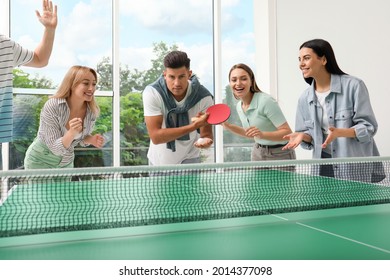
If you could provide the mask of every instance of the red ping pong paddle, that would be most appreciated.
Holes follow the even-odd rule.
[[[209,114],[207,121],[210,124],[214,125],[219,124],[226,121],[230,116],[231,111],[229,106],[225,104],[217,104],[210,106],[206,111],[206,113],[210,113]],[[192,121],[196,120],[198,118],[192,118]]]

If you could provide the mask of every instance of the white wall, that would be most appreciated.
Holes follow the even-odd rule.
[[[358,77],[364,80],[369,90],[372,105],[380,128],[375,138],[382,156],[390,156],[390,145],[386,145],[390,140],[390,83],[390,1],[386,0],[357,1],[353,0],[274,0],[278,2],[276,6],[277,42],[277,93],[279,102],[292,128],[294,127],[297,100],[304,89],[308,86],[303,79],[298,66],[298,57],[299,47],[304,41],[316,38],[321,38],[330,42],[333,47],[339,66],[344,72]],[[311,153],[297,148],[297,158],[311,158]]]
[[[0,0],[0,34],[3,34],[8,35],[9,33],[9,13],[8,15],[9,7],[9,0]]]

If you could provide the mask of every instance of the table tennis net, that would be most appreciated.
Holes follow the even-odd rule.
[[[0,237],[56,232],[127,227],[230,218],[281,213],[378,204],[390,202],[389,172],[390,158],[377,158],[345,161],[328,160],[230,163],[220,164],[201,164],[155,167],[142,166],[136,167],[47,170],[24,170],[0,172],[2,180],[2,200],[0,208]],[[334,178],[327,174],[319,175],[320,170],[329,170],[329,166]]]

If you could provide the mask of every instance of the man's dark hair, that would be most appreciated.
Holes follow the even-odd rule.
[[[180,68],[184,66],[188,69],[190,69],[190,60],[185,52],[179,51],[172,51],[165,56],[164,60],[164,64],[165,68],[174,68],[172,69]]]

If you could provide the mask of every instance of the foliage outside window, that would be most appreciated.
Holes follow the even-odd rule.
[[[149,144],[149,139],[144,121],[142,98],[142,92],[145,87],[157,79],[163,71],[163,58],[168,52],[179,49],[177,45],[168,46],[165,42],[160,42],[153,45],[154,58],[152,60],[152,68],[145,71],[134,69],[130,70],[128,65],[120,66],[120,102],[121,106],[120,113],[121,166],[147,165],[147,151]],[[10,169],[23,169],[23,161],[26,150],[36,136],[39,125],[39,115],[42,107],[49,97],[45,95],[15,95],[14,104],[14,127],[15,135],[14,140],[10,145]],[[77,148],[75,154],[75,167],[89,167],[112,166],[112,97],[95,97],[100,107],[100,114],[95,126],[95,133],[100,133],[105,137],[106,143],[102,149],[97,149],[93,147]],[[251,141],[243,138],[224,130],[225,160],[230,162],[246,160],[250,160]],[[44,77],[35,76],[33,77],[19,69],[14,69],[14,88],[54,89],[55,87],[52,82]],[[97,72],[99,76],[98,90],[110,90],[112,86],[112,65],[108,57],[103,57],[97,66]],[[225,89],[226,95],[224,102],[230,106],[232,110],[230,122],[241,125],[235,108],[237,103],[228,84]]]

